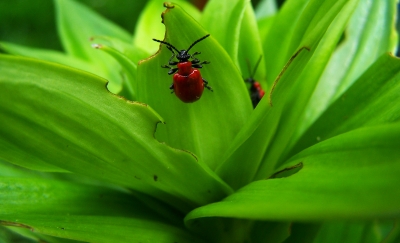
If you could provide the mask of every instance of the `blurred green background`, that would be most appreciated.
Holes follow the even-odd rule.
[[[0,40],[31,46],[49,49],[62,49],[57,33],[55,19],[55,12],[53,0],[0,0]],[[130,32],[132,32],[138,18],[137,12],[143,8],[147,1],[143,0],[78,0],[98,12],[102,15],[118,24]]]
[[[55,13],[53,0],[0,0],[0,41],[5,41],[28,46],[41,48],[62,50],[61,44],[57,34],[55,19]],[[93,9],[108,19],[116,23],[127,30],[132,34],[139,16],[138,14],[143,9],[147,2],[146,0],[76,0]],[[191,2],[201,9],[208,0],[192,0]],[[253,1],[253,5],[257,4],[259,0]],[[154,17],[159,19],[159,16]]]
[[[49,49],[62,50],[61,44],[57,34],[55,16],[55,12],[53,0],[0,0],[0,41],[5,41],[28,46]],[[99,13],[103,16],[124,28],[131,33],[133,33],[139,14],[146,4],[148,0],[77,0]],[[207,0],[189,0],[200,9],[206,4]],[[262,0],[251,0],[254,7]],[[276,0],[278,6],[281,6],[284,0]],[[397,29],[400,29],[399,20],[397,23]],[[157,18],[160,16],[154,16]]]

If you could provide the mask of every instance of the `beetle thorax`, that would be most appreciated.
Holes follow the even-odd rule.
[[[193,70],[192,65],[193,64],[189,61],[185,62],[181,62],[177,64],[178,70],[178,72],[180,75],[187,76],[191,74]]]
[[[189,61],[187,60],[191,57],[186,50],[182,50],[177,54],[176,58],[180,61],[178,62],[184,62]]]

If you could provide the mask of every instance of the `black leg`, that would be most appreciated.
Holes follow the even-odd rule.
[[[175,61],[171,61],[171,59],[168,64],[171,65],[176,65],[180,62]]]
[[[196,62],[192,62],[192,67],[197,68],[202,68],[203,66],[201,65],[205,64],[209,64],[211,62],[207,61],[204,61],[200,63]]]
[[[160,67],[165,68],[171,69],[168,71],[169,76],[170,75],[174,73],[179,69],[177,68],[173,68],[167,65],[163,65]]]
[[[171,68],[168,73],[170,75],[174,73],[179,69],[177,68]]]
[[[213,89],[209,86],[208,85],[208,80],[207,82],[204,78],[203,80],[204,86],[209,90],[213,92]]]
[[[197,68],[202,68],[202,65],[200,64],[192,64],[192,67]]]
[[[200,52],[196,52],[192,54],[191,57],[192,58],[196,55],[198,55],[202,53]]]
[[[193,60],[192,61],[191,60],[192,64],[196,64],[201,63],[199,62],[201,61],[193,56],[198,55],[202,53],[200,52],[196,52],[194,53],[189,57]]]

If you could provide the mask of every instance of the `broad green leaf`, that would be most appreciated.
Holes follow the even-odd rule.
[[[246,6],[241,20],[239,38],[239,43],[237,60],[241,71],[243,79],[249,78],[251,75],[262,84],[263,89],[268,90],[265,80],[266,75],[265,64],[265,57],[262,57],[261,61],[257,69],[255,70],[256,63],[263,54],[262,46],[260,37],[254,12],[250,2],[248,2]]]
[[[337,220],[367,220],[379,218],[400,218],[399,206],[400,202],[400,192],[398,188],[400,181],[400,122],[389,125],[363,128],[337,136],[308,148],[290,159],[287,164],[290,165],[303,164],[303,168],[295,174],[285,178],[258,180],[244,187],[220,202],[214,203],[195,209],[186,216],[186,224],[190,227],[193,221],[200,220],[205,217],[226,217],[247,219],[272,220],[318,221]]]
[[[0,224],[10,226],[17,226],[27,228],[34,232],[64,238],[78,240],[86,242],[130,242],[134,239],[139,242],[201,242],[178,226],[169,223],[169,221],[158,216],[147,206],[128,194],[103,188],[49,180],[10,178],[0,178]]]
[[[231,60],[239,67],[239,44],[242,20],[246,8],[249,6],[247,1],[243,0],[222,0],[224,1],[216,0],[212,0],[207,3],[200,22],[204,27],[219,43],[226,51],[229,55]],[[228,72],[224,69],[221,69],[222,72]],[[224,59],[220,59],[221,62]]]
[[[355,19],[350,23],[348,31],[348,42],[344,42],[346,46],[351,45],[350,43],[359,43],[357,45],[347,49],[343,46],[341,46],[340,54],[343,58],[343,51],[347,53],[347,58],[351,58],[349,67],[342,69],[341,75],[343,80],[341,81],[335,97],[338,97],[344,91],[378,58],[384,53],[389,52],[394,52],[397,46],[397,32],[395,28],[397,1],[393,0],[385,0],[387,1],[369,2],[361,5],[359,10],[355,14]],[[367,12],[368,16],[365,16],[365,12]]]
[[[59,35],[66,52],[71,55],[88,61],[94,61],[98,57],[90,46],[90,39],[96,36],[113,36],[130,43],[131,37],[128,32],[94,12],[84,5],[73,0],[63,1],[65,0],[54,0],[57,12],[57,20]]]
[[[288,47],[293,36],[293,32],[297,25],[296,24],[304,9],[310,0],[287,0],[273,19],[270,28],[268,32],[264,31],[260,32],[263,45],[264,54],[267,72],[267,76],[266,79],[269,87],[272,87],[274,81],[281,70],[295,50],[289,50]]]
[[[120,67],[117,62],[107,55],[107,54],[99,52],[91,48],[91,41],[93,37],[100,36],[109,36],[116,37],[123,41],[129,43],[132,37],[126,31],[99,15],[80,3],[79,3],[74,0],[54,0],[57,12],[57,23],[59,35],[66,52],[70,55],[95,64],[98,68],[102,69],[106,76],[102,76],[109,80],[108,88],[112,93],[117,93],[121,90],[122,78],[119,73],[120,71]]]
[[[228,149],[224,155],[224,162],[217,168],[216,173],[234,189],[237,189],[251,182],[256,174],[264,155],[266,149],[273,140],[275,134],[274,131],[279,124],[279,120],[282,110],[276,107],[271,107],[267,99],[268,97],[261,100],[252,114],[249,120],[245,125],[238,133]],[[306,51],[302,51],[292,63],[285,73],[285,75],[291,76],[300,71],[306,64],[311,54]],[[281,96],[276,97],[282,99],[284,98],[285,89],[289,88],[287,84],[286,84],[284,89],[274,91],[283,95]]]
[[[187,150],[193,152],[201,162],[206,163],[212,170],[221,162],[220,158],[229,145],[233,138],[247,119],[252,110],[245,85],[239,72],[227,54],[211,35],[193,47],[190,52],[202,51],[201,55],[195,56],[202,60],[206,60],[212,63],[203,66],[201,70],[202,77],[209,82],[209,85],[213,88],[213,92],[205,89],[200,100],[194,103],[184,103],[171,93],[169,88],[173,80],[168,74],[168,70],[160,67],[168,63],[172,53],[163,45],[157,54],[140,63],[138,67],[138,101],[147,103],[158,112],[164,119],[167,125],[157,128],[156,138],[176,148]],[[168,5],[168,9],[163,14],[166,31],[166,41],[171,43],[178,49],[188,48],[195,40],[206,35],[206,31],[177,5]]]
[[[72,173],[46,172],[39,171],[35,170],[31,170],[23,167],[18,166],[14,164],[0,160],[0,177],[28,178],[41,178],[58,180],[65,181],[74,182],[82,184],[107,187],[112,188],[121,189],[121,187],[85,176]],[[138,195],[138,198],[145,198],[144,195]]]
[[[88,62],[82,60],[72,56],[67,55],[58,51],[42,49],[27,47],[11,43],[1,42],[0,44],[0,48],[11,54],[35,58],[61,64],[80,69],[102,76],[102,75],[106,75],[100,69],[93,65]]]
[[[394,224],[394,226],[389,235],[386,239],[385,243],[395,243],[400,241],[400,228],[399,219],[397,219]]]
[[[79,241],[67,239],[45,235],[31,231],[30,229],[20,227],[10,226],[0,226],[0,227],[5,228],[6,228],[10,231],[18,235],[19,235],[19,239],[23,237],[23,240],[19,241],[15,239],[13,240],[7,241],[4,243],[15,242],[21,242],[25,243],[30,242],[36,242],[43,243],[41,242],[50,243],[78,243],[83,241]]]
[[[279,89],[279,85],[285,82],[290,83],[292,87],[285,93],[282,109],[282,115],[280,118],[279,125],[276,130],[273,142],[265,155],[255,178],[257,179],[264,178],[272,173],[275,168],[277,168],[287,155],[287,148],[293,139],[298,124],[303,115],[306,111],[307,105],[315,87],[340,39],[348,21],[356,7],[358,0],[349,0],[351,1],[334,2],[333,6],[322,4],[315,15],[323,17],[315,25],[315,29],[307,29],[301,41],[305,41],[306,46],[308,42],[311,49],[315,51],[304,69],[295,76],[288,76],[284,77],[279,81],[277,89]],[[310,26],[316,21],[313,14],[310,14],[315,8],[316,3],[311,2],[305,11],[306,15],[301,18],[306,18],[311,15]],[[272,102],[278,103],[279,100],[274,101],[274,93],[272,93]],[[294,30],[301,33],[302,28]],[[318,44],[319,36],[323,35],[323,36]],[[275,91],[275,98],[279,94]],[[331,11],[326,12],[327,8]]]
[[[0,243],[20,242],[29,243],[33,243],[37,242],[37,241],[27,238],[17,233],[15,233],[7,227],[3,226],[0,225]]]
[[[11,54],[35,58],[65,65],[76,68],[107,78],[112,78],[109,73],[109,70],[105,69],[100,66],[67,54],[52,50],[41,49],[21,46],[16,44],[11,43],[1,42],[0,44],[0,48]],[[116,92],[122,88],[117,85],[109,85],[109,90]],[[119,79],[120,77],[116,78]]]
[[[14,177],[23,178],[42,177],[50,176],[50,173],[44,173],[37,171],[30,170],[4,161],[0,160],[0,177]]]
[[[209,32],[225,49],[230,56],[231,60],[236,64],[241,71],[243,78],[249,78],[257,60],[263,55],[260,37],[258,32],[256,18],[251,3],[242,0],[228,1],[219,1],[216,0],[208,2],[201,20],[201,23]],[[264,60],[262,60],[256,73],[255,77],[259,80],[264,80],[265,76],[265,69]],[[251,67],[249,71],[249,63]]]
[[[380,224],[379,222],[359,223],[349,222],[339,223],[335,222],[333,223],[324,223],[320,229],[313,242],[314,243],[381,243],[386,237],[393,226],[393,223],[388,223]]]
[[[165,28],[161,23],[159,16],[166,9],[162,6],[165,0],[149,0],[144,10],[142,11],[136,26],[133,40],[133,44],[138,47],[149,52],[149,53],[153,53],[157,51],[159,47],[159,44],[151,40],[153,38],[161,40],[164,38]],[[194,6],[189,3],[185,1],[179,0],[174,0],[173,2],[178,4],[193,18],[198,21],[200,18],[201,13]]]
[[[396,16],[395,11],[397,7],[395,0],[388,0],[384,1],[360,1],[344,33],[344,36],[342,41],[331,58],[311,98],[307,107],[307,111],[299,121],[301,121],[298,125],[297,134],[301,135],[308,126],[337,98],[346,90],[347,90],[354,81],[358,79],[371,64],[384,53],[393,52],[397,37],[396,31],[394,25]]]
[[[258,105],[250,118],[249,122],[244,126],[238,134],[225,155],[226,161],[217,169],[217,173],[235,189],[237,189],[252,181],[254,177],[264,177],[273,173],[274,167],[276,162],[276,158],[266,158],[266,156],[279,156],[279,153],[287,143],[296,126],[293,122],[306,101],[307,96],[301,98],[305,99],[293,104],[293,100],[288,100],[290,94],[295,95],[297,91],[302,91],[306,96],[308,91],[305,82],[312,86],[315,79],[307,80],[305,75],[310,74],[318,76],[322,69],[313,70],[313,65],[318,62],[319,58],[323,58],[327,59],[330,53],[325,53],[327,46],[333,48],[343,27],[354,4],[354,0],[349,4],[345,1],[338,2],[330,1],[333,6],[329,12],[324,15],[320,15],[319,24],[313,31],[309,31],[304,37],[305,40],[300,47],[308,47],[310,50],[302,49],[298,49],[298,54],[287,67],[280,79],[277,78],[278,83],[272,90],[270,96],[266,95]],[[305,12],[309,18],[309,22],[314,21],[314,16],[310,15],[310,10]],[[319,11],[325,11],[327,6],[324,5]],[[274,148],[271,154],[269,146]],[[334,20],[337,25],[331,25]],[[305,86],[301,88],[301,83]],[[277,139],[282,140],[277,143]],[[265,155],[265,151],[270,152]],[[285,115],[285,119],[281,117]],[[294,106],[292,109],[290,105]]]
[[[261,43],[264,43],[265,41],[266,36],[268,36],[273,23],[277,15],[274,15],[272,16],[257,20],[257,22]],[[265,60],[265,67],[268,60],[270,61],[272,61],[270,60],[275,58],[270,56],[265,56],[266,52],[264,49],[263,49],[263,53]],[[262,45],[262,48],[266,48],[265,47],[265,45]],[[267,74],[269,71],[270,70],[266,70]],[[272,82],[272,81],[268,83],[271,84]],[[266,79],[266,77],[263,78]]]
[[[319,117],[299,139],[289,154],[296,153],[307,147],[336,135],[349,131],[358,127],[376,125],[399,120],[400,116],[399,106],[400,102],[399,98],[400,86],[399,82],[400,78],[400,63],[398,59],[388,54],[384,54],[340,97]]]
[[[9,56],[0,56],[0,81],[2,89],[0,91],[0,159],[29,168],[50,171],[66,170],[131,188],[154,196],[184,211],[196,206],[205,204],[219,199],[229,193],[230,189],[205,165],[190,153],[172,148],[154,138],[156,124],[163,121],[147,104],[131,102],[112,94],[105,89],[106,81],[96,76],[66,67],[34,60]]]

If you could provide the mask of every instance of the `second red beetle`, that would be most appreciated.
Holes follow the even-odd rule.
[[[189,54],[189,50],[196,44],[209,36],[209,34],[192,43],[188,49],[179,51],[178,49],[171,44],[167,42],[155,39],[152,40],[159,42],[166,45],[168,49],[172,52],[172,56],[169,60],[168,65],[164,65],[161,67],[170,69],[168,72],[169,75],[174,74],[173,79],[173,84],[169,87],[176,95],[180,100],[186,103],[191,103],[199,100],[203,92],[204,87],[212,91],[212,87],[208,86],[208,82],[202,78],[200,71],[196,68],[202,68],[202,64],[209,64],[209,61],[204,61],[202,62],[194,56],[200,54],[200,52],[196,52],[191,55]],[[172,60],[176,57],[177,61]],[[176,68],[170,66],[174,66],[178,66]]]
[[[254,76],[262,57],[261,55],[254,68],[253,72],[251,72],[250,64],[251,63],[247,62],[248,66],[248,69],[250,76],[249,78],[245,79],[245,83],[246,82],[250,83],[250,97],[252,101],[253,107],[254,108],[256,107],[265,94],[265,92],[262,88],[260,83],[254,79]]]

